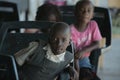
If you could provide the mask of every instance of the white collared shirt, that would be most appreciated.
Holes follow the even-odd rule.
[[[46,58],[54,62],[58,63],[62,61],[64,61],[64,57],[66,52],[62,53],[58,55],[54,55],[54,54],[51,50],[51,48],[49,44],[48,44],[44,47],[42,48],[45,50],[47,50],[46,54]]]

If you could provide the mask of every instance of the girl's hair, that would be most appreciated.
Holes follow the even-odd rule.
[[[94,6],[90,0],[81,0],[77,2],[75,6],[74,12],[75,16],[79,13],[80,7],[82,7],[82,4],[86,3],[90,3],[93,7],[94,9]]]
[[[48,4],[43,4],[42,6],[38,7],[37,11],[36,20],[48,20],[48,17],[52,14],[56,16],[56,20],[59,21],[61,20],[61,13],[59,9],[56,5],[50,4],[46,3]]]

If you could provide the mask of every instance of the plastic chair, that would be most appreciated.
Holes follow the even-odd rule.
[[[29,28],[40,28],[38,29],[46,28],[50,27],[53,23],[54,22],[42,22],[28,21],[30,22],[26,21],[24,22],[8,22],[4,23],[1,29],[0,34],[1,39],[0,42],[0,52],[6,54],[11,54],[15,53],[21,49],[27,47],[27,46],[29,42],[37,40],[41,38],[42,36],[45,41],[46,39],[47,34],[46,36],[46,34],[41,35],[40,33],[38,34],[39,33],[34,34],[36,33],[33,34],[29,33],[11,33],[7,31],[10,29],[14,29]]]
[[[0,28],[1,28],[2,23],[8,21],[19,21],[18,11],[17,6],[15,3],[3,1],[0,1]],[[14,30],[18,32],[20,30]],[[10,31],[11,31],[11,30],[10,29]]]
[[[18,14],[17,5],[14,3],[2,1],[0,1],[0,21],[18,21],[19,19]]]
[[[17,71],[15,61],[13,57],[11,56],[7,56],[9,55],[5,56],[7,55],[0,55],[0,80],[19,80]]]
[[[28,28],[32,28],[45,29],[51,27],[52,24],[54,24],[54,22],[48,22],[40,21],[42,22],[30,21],[25,21],[21,22],[8,22],[4,23],[0,31],[0,38],[1,36],[0,45],[1,43],[0,48],[0,52],[6,54],[12,54],[23,48],[26,48],[24,47],[28,46],[29,42],[34,41],[40,39],[47,41],[48,40],[48,36],[50,36],[46,33],[32,33],[34,34],[30,33],[11,33],[7,31],[10,29],[15,29]],[[73,53],[74,52],[73,49],[73,45],[70,45],[68,48],[69,51]]]

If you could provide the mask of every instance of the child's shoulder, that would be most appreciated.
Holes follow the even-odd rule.
[[[72,59],[74,57],[73,53],[72,53],[68,51],[66,51],[66,57],[68,57]]]
[[[91,20],[90,23],[94,24],[98,24],[97,23],[95,20]]]
[[[74,56],[73,53],[69,52],[71,51],[66,51],[66,55],[69,56],[73,57]]]
[[[71,24],[70,27],[70,29],[76,29],[75,26],[75,24]]]
[[[66,53],[69,55],[74,55],[69,51],[67,49]]]
[[[90,25],[90,29],[91,27],[92,29],[98,27],[98,25],[96,21],[95,20],[91,20],[89,24]]]

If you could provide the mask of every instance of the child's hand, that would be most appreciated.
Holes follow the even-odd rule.
[[[69,68],[70,80],[78,80],[78,76],[79,76],[77,72],[73,67],[69,66]]]
[[[70,80],[75,80],[74,77],[70,77]]]
[[[77,72],[75,72],[74,76],[70,77],[70,80],[79,80],[79,76]]]
[[[83,52],[81,51],[77,51],[75,54],[75,59],[82,59],[83,57]]]

